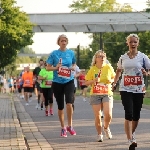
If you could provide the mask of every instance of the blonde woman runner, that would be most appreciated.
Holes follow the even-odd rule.
[[[127,46],[129,47],[129,51],[120,57],[117,65],[118,67],[116,71],[116,76],[114,80],[113,89],[116,85],[117,81],[118,81],[122,71],[123,71],[119,89],[123,106],[124,106],[125,114],[125,121],[124,123],[125,131],[129,144],[129,150],[135,150],[135,147],[137,147],[137,144],[135,136],[135,131],[138,125],[138,124],[140,117],[140,112],[142,107],[143,99],[143,95],[145,92],[145,86],[144,81],[143,74],[147,74],[144,68],[149,69],[150,69],[150,61],[148,57],[148,56],[143,53],[142,53],[137,49],[139,44],[139,38],[137,34],[131,34],[126,38]]]
[[[102,50],[98,50],[93,57],[91,67],[87,74],[85,80],[86,78],[85,84],[87,85],[91,85],[90,98],[90,104],[92,105],[93,111],[95,118],[95,125],[97,132],[97,140],[98,142],[102,142],[103,140],[103,131],[108,139],[112,139],[112,135],[109,127],[111,122],[112,116],[113,98],[113,93],[111,87],[111,85],[115,76],[115,73],[113,68],[110,64],[106,63],[106,55]],[[101,109],[103,107],[104,119],[104,123],[102,126],[101,115]]]

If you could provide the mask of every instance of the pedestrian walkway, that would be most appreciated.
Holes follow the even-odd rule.
[[[94,122],[93,115],[91,107],[88,102],[83,102],[80,96],[77,97],[75,103],[75,108],[73,124],[77,134],[76,136],[71,136],[68,132],[68,137],[64,138],[60,137],[60,124],[58,120],[57,111],[57,107],[55,99],[54,102],[54,116],[46,117],[44,110],[38,110],[35,108],[37,101],[33,96],[31,104],[29,102],[29,106],[25,106],[25,101],[14,96],[12,100],[8,95],[0,94],[0,99],[0,150],[62,150],[127,150],[128,145],[124,131],[124,111],[121,103],[114,103],[113,114],[113,118],[112,123],[110,128],[114,137],[110,140],[104,138],[104,142],[96,142],[96,131],[94,126]],[[138,127],[136,132],[136,136],[138,144],[138,148],[135,150],[150,150],[150,142],[149,138],[150,130],[150,116],[149,118],[150,110],[148,109],[141,109],[141,119]]]
[[[23,131],[22,133],[22,128],[20,127],[19,120],[17,118],[17,114],[15,109],[13,100],[7,95],[1,94],[0,97],[0,150],[25,150],[27,149],[24,138]]]

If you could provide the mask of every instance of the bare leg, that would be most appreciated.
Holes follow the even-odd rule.
[[[127,136],[127,139],[130,140],[132,139],[132,121],[126,120],[125,121],[124,125],[125,127],[125,132]]]
[[[102,134],[102,128],[101,115],[101,104],[97,105],[92,105],[93,110],[95,119],[95,127],[97,131],[98,135],[101,134]]]
[[[66,109],[68,122],[68,126],[72,126],[72,119],[73,111],[72,104],[68,103],[67,105],[66,103]]]
[[[64,109],[62,110],[58,110],[58,115],[61,125],[62,129],[63,128],[65,127],[64,122]]]
[[[139,121],[132,121],[132,133],[134,133],[136,128],[137,128]]]

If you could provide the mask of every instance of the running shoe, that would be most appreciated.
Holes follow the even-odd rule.
[[[83,101],[86,102],[86,98],[83,98]]]
[[[103,129],[107,138],[110,139],[112,138],[112,135],[110,130],[109,127],[106,129],[103,127]]]
[[[137,147],[137,143],[135,143],[131,140],[128,141],[129,145],[129,150],[135,150],[135,147]]]
[[[100,133],[97,137],[97,141],[99,142],[103,142],[103,135],[101,134]]]
[[[74,128],[70,126],[70,128],[68,125],[67,130],[68,131],[69,131],[71,135],[76,135],[76,133],[74,129],[72,129]]]
[[[48,116],[48,111],[45,111],[45,116]]]
[[[137,147],[137,144],[135,136],[135,132],[133,132],[132,136],[132,140],[135,146]]]
[[[67,137],[67,130],[63,128],[61,130],[61,136],[63,137]]]
[[[53,110],[54,109],[50,109],[49,113],[51,114],[49,115],[54,115]]]
[[[30,104],[28,103],[24,104],[27,106]]]

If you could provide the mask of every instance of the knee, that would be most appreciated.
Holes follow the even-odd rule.
[[[105,119],[109,119],[108,120],[112,119],[112,115],[109,113],[105,114],[104,115]]]

